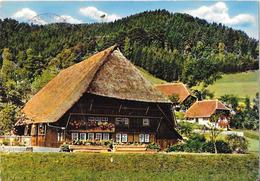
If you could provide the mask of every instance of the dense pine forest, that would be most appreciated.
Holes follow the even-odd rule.
[[[257,40],[250,38],[243,31],[235,30],[221,24],[213,23],[208,23],[207,21],[184,14],[177,13],[173,14],[165,10],[158,10],[154,11],[149,11],[134,15],[109,23],[81,24],[76,25],[72,24],[60,23],[44,25],[37,25],[22,23],[12,19],[8,19],[0,20],[0,64],[1,71],[0,78],[0,129],[7,130],[11,128],[19,109],[25,102],[62,69],[81,61],[94,53],[117,43],[124,55],[136,65],[145,69],[155,76],[168,81],[175,81],[179,80],[191,86],[202,84],[206,87],[211,84],[217,79],[220,78],[222,73],[239,72],[250,70],[258,69],[258,44]]]

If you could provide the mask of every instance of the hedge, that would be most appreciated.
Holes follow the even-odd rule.
[[[38,180],[36,181],[47,180],[150,180],[207,180],[219,180],[223,181],[228,180],[246,180],[248,181],[257,179],[258,169],[258,156],[255,154],[246,154],[242,155],[236,154],[165,154],[103,154],[77,153],[8,153],[10,154],[0,153],[1,159],[1,176],[2,180]]]

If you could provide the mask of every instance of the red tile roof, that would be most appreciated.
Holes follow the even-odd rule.
[[[167,96],[169,96],[176,95],[179,99],[179,101],[180,103],[184,101],[187,97],[191,95],[191,94],[187,88],[184,83],[178,82],[180,83],[173,83],[159,84],[154,86],[160,91]]]
[[[196,101],[186,112],[185,117],[187,118],[204,117],[211,117],[211,115],[215,113],[216,110],[231,110],[224,105],[224,104],[217,100],[204,100],[202,101]]]

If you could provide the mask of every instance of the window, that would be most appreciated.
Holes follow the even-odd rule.
[[[96,133],[96,140],[102,140],[102,133]]]
[[[101,122],[101,117],[95,117],[95,121],[99,122],[100,120]]]
[[[34,124],[32,124],[31,130],[31,134],[32,136],[37,135],[37,126]]]
[[[116,142],[121,142],[121,135],[122,134],[118,133],[116,135]]]
[[[108,117],[102,117],[102,121],[107,122],[108,121]]]
[[[86,140],[86,133],[80,133],[80,140]]]
[[[58,142],[62,142],[64,138],[64,133],[62,132],[58,132],[57,134],[57,138]]]
[[[29,130],[29,126],[27,125],[26,125],[24,130],[24,134],[25,136],[28,135]]]
[[[144,137],[144,141],[147,143],[151,142],[149,140],[149,134],[145,134]]]
[[[122,142],[127,142],[127,138],[128,138],[127,134],[122,134]]]
[[[78,140],[78,133],[72,133],[72,141],[74,141]]]
[[[118,125],[122,124],[123,121],[122,118],[116,118],[115,124]]]
[[[129,118],[116,118],[115,124],[121,126],[128,126],[129,124]]]
[[[129,118],[123,118],[124,123],[125,125],[129,125]]]
[[[88,121],[94,121],[94,117],[90,117],[89,116]]]
[[[109,133],[103,133],[103,140],[109,140]]]
[[[149,119],[143,119],[143,126],[149,126],[149,121],[150,123]]]
[[[139,134],[139,142],[143,143],[145,141],[144,136],[144,134]]]
[[[43,124],[39,124],[38,127],[38,135],[45,135],[45,125]]]
[[[94,140],[94,133],[88,133],[88,140]]]

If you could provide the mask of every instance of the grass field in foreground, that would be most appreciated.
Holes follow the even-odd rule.
[[[14,181],[19,180],[35,180],[39,181],[44,180],[108,180],[146,180],[148,181],[153,180],[168,181],[177,180],[179,181],[184,180],[197,181],[195,180],[228,181],[253,181],[257,180],[258,168],[258,158],[257,154],[238,155],[208,154],[121,154],[99,154],[77,153],[0,153],[1,161],[1,176],[2,180],[10,180]]]

